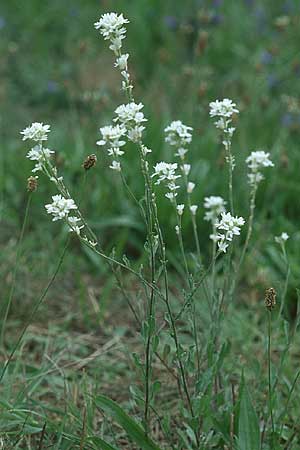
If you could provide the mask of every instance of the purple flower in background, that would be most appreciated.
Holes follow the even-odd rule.
[[[295,11],[295,4],[294,0],[286,0],[283,5],[282,8],[283,12],[286,14],[288,14]]]
[[[282,125],[286,127],[290,127],[293,123],[293,115],[290,113],[286,113],[282,116],[281,121]]]
[[[276,88],[278,86],[279,82],[279,80],[277,76],[273,73],[272,73],[267,76],[267,84],[270,90],[271,89]]]
[[[213,0],[212,2],[212,6],[215,8],[219,8],[221,5],[222,7],[223,1],[224,0]]]
[[[294,71],[295,75],[299,77],[300,75],[300,63],[296,63],[294,66]]]
[[[267,19],[267,17],[265,9],[261,6],[257,6],[254,10],[254,15],[256,19],[256,23],[258,31],[262,34],[266,31]]]
[[[282,125],[288,128],[299,127],[300,125],[300,114],[295,114],[287,112],[282,116],[281,121]]]
[[[210,23],[210,24],[214,25],[218,25],[223,22],[223,16],[219,14],[214,14],[211,16]]]
[[[255,2],[255,0],[244,0],[245,4],[249,7],[253,7]]]
[[[164,22],[168,29],[169,28],[171,30],[176,30],[178,27],[178,21],[176,17],[168,15],[164,17]]]
[[[273,55],[268,51],[267,50],[263,51],[263,52],[261,56],[261,63],[263,64],[267,64],[265,65],[272,63],[273,59]]]
[[[4,28],[6,24],[6,19],[5,21],[4,17],[0,16],[0,30]]]
[[[79,9],[75,7],[71,7],[73,8],[70,8],[69,13],[71,17],[75,17],[79,15]]]
[[[54,93],[58,91],[59,90],[59,86],[58,83],[52,80],[49,80],[47,83],[47,91],[50,93]]]

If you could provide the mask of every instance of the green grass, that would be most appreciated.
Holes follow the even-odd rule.
[[[99,164],[88,174],[83,211],[107,251],[116,246],[117,256],[125,253],[136,265],[143,259],[144,229],[138,210],[112,176],[106,157],[96,145],[99,127],[109,123],[115,106],[123,102],[118,76],[112,69],[113,59],[92,25],[104,11],[117,10],[130,19],[126,44],[135,81],[135,96],[145,104],[145,113],[150,119],[145,141],[154,150],[149,161],[172,160],[172,152],[163,141],[163,129],[172,120],[179,119],[196,129],[189,157],[193,168],[191,177],[197,184],[193,201],[201,206],[206,195],[227,195],[224,154],[208,112],[209,101],[228,96],[238,103],[240,111],[233,146],[237,164],[234,174],[235,210],[245,218],[248,213],[245,158],[254,148],[269,150],[276,167],[268,172],[259,190],[254,232],[245,264],[236,304],[231,307],[220,340],[228,345],[220,387],[209,386],[210,369],[203,363],[203,399],[204,433],[215,430],[208,448],[225,448],[232,415],[238,416],[231,394],[231,385],[238,401],[249,407],[248,397],[241,388],[243,369],[253,403],[260,420],[267,412],[267,315],[263,306],[264,289],[273,285],[281,299],[287,270],[279,250],[274,243],[274,236],[286,230],[292,238],[287,243],[291,273],[283,322],[274,323],[273,370],[278,369],[288,333],[296,321],[300,242],[298,226],[299,205],[300,61],[299,54],[300,14],[298,1],[277,2],[266,0],[214,2],[210,1],[110,0],[105,2],[80,0],[68,1],[11,0],[0,6],[0,131],[1,135],[0,180],[0,264],[2,313],[11,287],[17,243],[27,202],[26,181],[31,169],[19,132],[34,120],[51,124],[52,131],[49,146],[57,151],[57,166],[62,170],[75,198],[79,197],[83,175],[82,162],[88,154],[97,153]],[[138,420],[139,386],[130,394],[130,387],[138,384],[134,361],[128,355],[143,348],[138,329],[105,264],[83,249],[74,237],[71,242],[59,275],[25,335],[1,385],[0,434],[5,449],[102,449],[97,439],[104,438],[118,448],[137,448],[124,431],[100,411],[93,399],[102,394],[114,399]],[[67,235],[61,224],[51,222],[44,209],[54,191],[49,182],[41,177],[38,190],[33,196],[29,220],[22,246],[16,287],[5,336],[5,348],[1,349],[1,365],[15,344],[33,306],[53,273]],[[179,419],[183,406],[175,396],[176,385],[162,365],[156,360],[155,372],[163,381],[157,402],[167,433],[180,427]],[[180,259],[174,236],[175,220],[163,194],[159,194],[159,210],[169,250],[168,256],[173,272],[173,300],[176,304],[176,291],[181,289],[176,274]],[[300,337],[296,335],[274,396],[274,409],[278,411],[285,402],[298,368],[296,351]],[[298,422],[299,389],[297,385],[288,411],[282,448],[300,449]],[[126,153],[128,182],[135,192],[142,193],[143,188],[136,151],[133,145]],[[206,352],[208,311],[206,305],[198,304],[199,325],[203,331],[203,347]],[[209,256],[208,225],[201,220],[199,224],[201,246]],[[143,295],[129,276],[126,282],[139,308]],[[191,342],[190,324],[182,323],[180,333],[186,346]],[[164,448],[165,437],[153,419],[153,438]],[[215,389],[218,408],[209,409],[209,394]],[[192,229],[186,229],[186,245],[193,250]],[[279,26],[282,16],[288,17],[287,25]],[[163,335],[162,346],[169,338]]]

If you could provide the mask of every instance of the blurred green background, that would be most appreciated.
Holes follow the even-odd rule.
[[[291,236],[288,247],[294,273],[299,270],[300,235],[298,229],[300,213],[299,152],[300,124],[300,2],[296,0],[189,0],[185,2],[181,0],[44,0],[1,0],[0,5],[0,107],[1,159],[0,174],[1,208],[0,261],[4,284],[8,288],[17,239],[21,228],[27,196],[26,183],[33,164],[24,157],[30,146],[21,141],[19,132],[32,122],[39,121],[52,125],[48,146],[56,151],[56,163],[68,184],[73,195],[77,199],[83,174],[82,163],[88,154],[97,153],[99,163],[89,174],[82,209],[107,250],[117,245],[117,251],[133,258],[139,257],[143,251],[144,231],[138,210],[126,196],[116,174],[111,172],[106,155],[95,143],[99,136],[99,127],[111,122],[114,109],[125,101],[120,90],[119,74],[113,68],[113,55],[93,25],[102,13],[111,11],[122,12],[130,21],[124,49],[130,54],[130,70],[134,79],[136,100],[145,103],[145,114],[149,119],[145,140],[152,149],[151,164],[161,160],[174,161],[173,151],[163,141],[163,130],[170,121],[179,119],[194,128],[194,138],[188,155],[192,166],[191,179],[198,184],[192,200],[199,205],[198,220],[202,247],[209,253],[209,227],[203,220],[203,200],[206,195],[222,195],[227,199],[227,181],[223,150],[208,114],[208,103],[217,98],[230,97],[237,103],[240,110],[233,147],[237,165],[234,174],[235,205],[238,215],[248,216],[248,191],[244,159],[255,148],[269,151],[276,167],[265,172],[266,179],[259,188],[257,214],[253,242],[258,242],[258,250],[252,254],[251,268],[260,265],[264,278],[269,269],[274,280],[282,276],[279,251],[274,244],[274,236],[286,230]],[[41,176],[38,190],[34,195],[27,232],[23,246],[20,294],[27,287],[38,285],[39,278],[46,278],[59,253],[67,232],[60,223],[52,223],[43,206],[55,192],[52,185]],[[74,238],[65,271],[99,273],[99,262],[94,262],[90,254],[82,251]],[[136,149],[132,146],[127,148],[125,161],[127,181],[135,192],[142,193],[143,186]],[[162,191],[159,195],[160,214],[170,251],[177,248],[170,206]],[[186,226],[186,243],[192,250],[192,243],[187,222]],[[170,254],[171,263],[176,264],[176,256]]]

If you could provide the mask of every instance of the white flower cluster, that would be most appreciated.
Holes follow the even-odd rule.
[[[148,121],[144,116],[144,112],[141,112],[144,106],[142,103],[137,104],[134,102],[129,102],[131,103],[120,105],[114,112],[118,115],[114,120],[115,122],[119,122],[126,127],[128,139],[136,143],[140,142],[142,137],[142,133],[145,128],[142,123]]]
[[[63,197],[59,194],[60,195],[56,195],[52,196],[53,203],[45,205],[48,214],[52,214],[53,216],[53,221],[56,221],[61,219],[66,218],[71,210],[77,209],[77,207],[73,199],[67,199]]]
[[[105,40],[110,40],[111,44],[109,48],[114,52],[117,57],[115,63],[115,67],[119,69],[123,78],[122,85],[122,89],[130,94],[131,94],[133,87],[130,81],[130,75],[128,71],[128,62],[129,54],[127,53],[122,54],[121,51],[123,38],[124,40],[126,36],[126,29],[124,25],[130,22],[121,14],[119,15],[115,13],[107,13],[102,15],[99,21],[94,24],[96,29],[100,30],[100,34],[101,33]]]
[[[282,232],[281,235],[274,238],[276,243],[281,244],[279,245],[284,245],[287,240],[289,239],[289,235],[285,232]]]
[[[108,155],[114,158],[110,166],[110,168],[117,171],[121,171],[121,165],[119,159],[125,152],[121,149],[126,143],[126,138],[133,142],[140,144],[144,157],[146,154],[152,151],[142,144],[142,134],[145,128],[142,123],[148,121],[141,110],[145,106],[141,103],[137,104],[131,101],[130,103],[121,105],[115,110],[117,117],[113,118],[116,125],[112,126],[111,125],[100,128],[100,132],[103,138],[96,142],[100,146],[108,146]]]
[[[43,148],[43,142],[47,141],[50,130],[50,126],[42,123],[35,122],[28,127],[23,130],[20,134],[23,135],[23,141],[28,139],[32,140],[38,143],[27,153],[26,157],[32,161],[37,161],[32,171],[34,173],[42,170],[46,163],[50,159],[51,155],[55,153],[54,151],[47,148]]]
[[[47,134],[50,132],[50,126],[45,124],[36,122],[31,124],[32,125],[28,127],[23,130],[20,134],[24,135],[23,136],[23,141],[27,140],[28,139],[38,142],[46,141],[48,138]]]
[[[180,120],[176,120],[166,127],[164,131],[166,136],[165,141],[176,148],[177,152],[174,155],[180,157],[182,163],[180,167],[185,183],[186,189],[188,196],[192,193],[195,187],[195,183],[189,181],[188,179],[191,169],[191,165],[187,163],[184,163],[186,153],[188,152],[187,145],[191,143],[192,139],[192,134],[193,128],[189,126],[184,125]],[[192,206],[189,198],[189,209],[192,215],[195,216],[198,208],[197,204]],[[178,214],[181,215],[178,209],[177,207]]]
[[[47,148],[43,148],[42,146],[38,145],[34,147],[27,153],[26,157],[32,161],[36,161],[36,163],[32,171],[34,173],[38,171],[42,171],[43,167],[43,164],[45,164],[46,160],[50,159],[51,155],[55,153],[55,152]]]
[[[176,191],[180,188],[176,184],[176,180],[182,176],[175,174],[178,167],[177,163],[172,163],[160,162],[155,165],[154,170],[152,177],[158,177],[155,184],[159,185],[160,183],[164,183],[169,190],[170,191],[164,195],[172,201],[174,200],[177,195]]]
[[[204,220],[212,222],[213,225],[215,225],[217,219],[220,215],[221,213],[225,212],[225,207],[226,203],[224,199],[222,197],[218,196],[211,196],[209,197],[205,197],[204,202],[204,208],[208,210],[205,213]]]
[[[74,216],[70,216],[70,211],[78,209],[73,199],[65,198],[60,194],[52,196],[53,203],[45,205],[47,213],[53,216],[53,221],[62,220],[60,219],[65,219],[69,227],[69,231],[72,231],[79,235],[80,231],[83,227],[83,225],[80,226],[81,218]]]
[[[227,145],[229,144],[235,130],[235,128],[229,126],[232,120],[233,115],[240,113],[236,106],[236,104],[229,99],[226,98],[222,100],[217,100],[209,104],[210,108],[210,117],[218,117],[218,119],[215,123],[215,126],[224,133],[225,137],[223,144],[227,151]],[[234,168],[234,160],[232,159],[231,163]]]
[[[117,55],[122,46],[122,41],[126,36],[126,28],[123,26],[128,23],[129,23],[128,19],[124,18],[123,14],[119,15],[115,13],[106,13],[101,16],[98,22],[94,24],[95,28],[100,31],[101,34],[104,38],[104,40],[110,40],[111,44],[109,48]]]
[[[122,140],[126,133],[126,128],[123,126],[118,125],[114,126],[106,126],[99,129],[102,135],[102,140],[97,141],[97,145],[101,146],[108,145],[108,152],[109,156],[122,156],[125,152],[119,149],[126,144],[126,141]]]
[[[210,117],[217,117],[224,118],[227,120],[231,120],[233,115],[239,113],[239,111],[236,106],[236,104],[229,99],[226,98],[222,100],[217,100],[213,102],[210,102],[209,106],[210,108]]]
[[[226,160],[230,167],[232,172],[235,166],[235,159],[231,152],[231,142],[232,138],[235,128],[230,126],[234,114],[238,114],[239,110],[237,109],[236,104],[229,99],[226,98],[221,101],[217,100],[209,104],[210,108],[210,117],[216,117],[219,119],[215,123],[216,128],[220,130],[223,134],[223,139],[222,144],[224,145],[226,152]]]
[[[250,155],[246,160],[247,165],[250,170],[248,177],[249,184],[252,186],[257,186],[259,182],[263,180],[264,178],[260,170],[266,167],[272,167],[274,166],[273,162],[269,159],[270,154],[260,150],[258,151],[253,151]]]
[[[166,127],[164,131],[166,135],[165,140],[168,143],[172,146],[176,147],[177,151],[178,152],[174,155],[179,157],[183,160],[187,151],[186,145],[191,143],[192,139],[192,134],[193,128],[185,125],[179,120],[173,122],[167,127]]]
[[[215,224],[217,229],[225,232],[223,233],[219,233],[215,235],[211,235],[211,239],[217,242],[219,250],[225,253],[228,247],[234,236],[240,235],[240,228],[244,225],[245,221],[242,217],[236,217],[232,216],[230,212],[227,213],[222,211],[221,216],[221,220]]]

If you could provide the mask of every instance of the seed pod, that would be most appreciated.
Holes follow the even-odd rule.
[[[29,192],[33,192],[37,190],[38,184],[37,177],[31,176],[27,179],[27,189]]]
[[[85,160],[83,164],[83,168],[86,170],[89,170],[91,168],[96,164],[97,160],[97,156],[94,154],[90,154]]]
[[[268,288],[265,293],[265,304],[266,308],[270,311],[275,307],[276,303],[276,293],[275,289],[271,287],[272,288]]]

